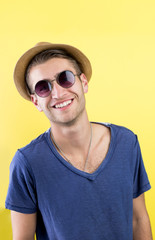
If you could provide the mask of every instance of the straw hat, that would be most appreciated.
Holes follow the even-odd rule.
[[[39,43],[38,43],[32,48],[25,52],[20,58],[17,63],[15,67],[14,74],[14,81],[17,89],[21,96],[28,100],[31,100],[30,96],[27,90],[25,82],[25,73],[29,63],[34,56],[39,53],[45,50],[50,49],[55,49],[64,50],[78,62],[79,62],[82,69],[81,68],[82,71],[86,76],[89,82],[92,74],[92,71],[91,64],[89,60],[81,51],[74,47],[69,45],[61,44],[54,44],[47,42],[41,42]]]

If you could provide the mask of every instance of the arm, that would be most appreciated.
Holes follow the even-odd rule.
[[[153,239],[152,236],[150,223],[145,204],[144,194],[141,195],[133,200],[133,240],[151,240]]]
[[[25,214],[13,211],[11,211],[12,228],[13,232],[13,240],[34,240],[34,238],[36,227],[36,213],[32,214]]]

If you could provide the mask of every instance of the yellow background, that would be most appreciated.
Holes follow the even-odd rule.
[[[89,87],[89,91],[86,96],[87,104],[87,108],[90,120],[109,122],[125,126],[131,129],[138,135],[145,164],[152,187],[152,189],[146,193],[146,202],[153,230],[155,236],[155,195],[155,145],[154,141],[155,135],[155,0],[80,0],[76,1],[72,0],[47,0],[41,1],[35,0],[31,0],[24,1],[20,0],[6,1],[1,2],[0,13],[0,75],[1,79],[0,98],[1,122],[0,127],[0,239],[11,239],[11,228],[9,211],[3,209],[9,180],[9,165],[16,149],[25,145],[30,141],[48,128],[49,124],[44,115],[38,112],[32,104],[21,98],[14,87],[12,75],[15,63],[22,54],[36,43],[40,41],[49,41],[55,43],[63,43],[70,44],[79,48],[88,56],[91,61],[93,69],[93,75]]]

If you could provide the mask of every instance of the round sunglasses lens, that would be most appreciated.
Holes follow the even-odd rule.
[[[40,81],[36,84],[35,89],[36,94],[41,97],[45,97],[49,96],[49,95],[51,91],[51,86],[49,82],[44,80],[42,81]]]
[[[58,78],[58,83],[61,87],[65,88],[69,88],[70,87],[74,84],[75,80],[74,74],[70,71],[65,71],[61,73],[60,74]]]

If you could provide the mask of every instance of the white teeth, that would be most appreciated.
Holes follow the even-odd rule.
[[[61,108],[68,105],[72,102],[72,100],[68,100],[68,101],[55,105],[55,108]]]

